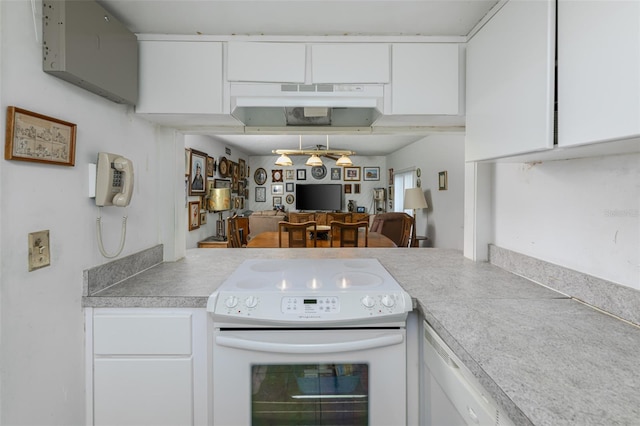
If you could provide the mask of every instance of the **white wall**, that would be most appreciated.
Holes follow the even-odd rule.
[[[135,117],[131,108],[119,105],[44,73],[42,69],[42,49],[39,30],[40,2],[35,2],[38,16],[32,17],[31,1],[1,1],[0,5],[1,25],[1,80],[0,85],[2,118],[0,132],[4,136],[6,107],[12,105],[77,124],[76,165],[71,167],[0,160],[1,262],[2,280],[0,284],[1,314],[1,424],[75,425],[84,424],[84,334],[81,302],[83,270],[106,262],[97,249],[95,225],[99,210],[88,197],[87,164],[95,161],[98,150],[119,153],[133,160],[135,168],[135,185],[131,205],[124,209],[113,207],[103,208],[105,247],[112,252],[118,247],[122,214],[128,214],[128,231],[123,256],[151,247],[159,242],[159,217],[165,213],[157,210],[159,165],[155,139],[162,131]],[[27,233],[45,229],[51,230],[51,266],[31,272],[27,271]]]
[[[640,289],[640,154],[622,155],[548,162],[533,164],[507,164],[499,163],[494,166],[493,199],[494,242],[498,246],[633,288]]]
[[[236,162],[240,159],[244,159],[247,164],[249,163],[249,158],[247,154],[235,148],[231,148],[231,154],[226,154],[225,148],[228,148],[222,141],[214,137],[198,135],[185,135],[185,147],[197,150],[205,153],[209,156],[215,158],[217,163],[222,156],[231,161]],[[186,248],[196,248],[198,242],[210,236],[216,235],[216,222],[219,218],[219,213],[207,213],[207,223],[199,228],[189,231],[188,228],[188,222],[185,222],[186,242]],[[214,177],[208,177],[207,180],[216,179],[230,179],[230,177],[221,177],[217,168]],[[223,212],[223,220],[232,215],[236,210]],[[197,201],[199,197],[195,196],[189,196],[188,201]],[[184,211],[188,217],[186,205]],[[237,212],[241,212],[244,209],[238,209]],[[226,220],[225,222],[225,235],[226,233]],[[232,193],[232,197],[236,195]],[[252,181],[252,178],[247,180]]]
[[[295,196],[295,184],[311,184],[330,183],[351,184],[352,190],[351,194],[345,194],[343,185],[343,211],[347,211],[347,202],[354,199],[355,205],[365,207],[366,213],[374,214],[373,201],[373,188],[387,187],[387,174],[385,157],[377,156],[351,156],[353,167],[361,167],[361,181],[344,181],[344,170],[341,170],[341,180],[331,180],[331,169],[337,167],[334,160],[323,157],[323,162],[328,171],[324,179],[315,179],[311,174],[311,167],[304,165],[308,158],[307,156],[290,156],[295,165],[286,167],[274,165],[278,155],[271,156],[250,156],[250,165],[251,173],[249,177],[249,209],[256,211],[273,209],[273,199],[271,193],[272,180],[271,175],[272,170],[278,169],[283,171],[294,170],[294,180],[287,180],[283,178],[283,185],[289,182],[294,184],[294,198]],[[255,202],[255,192],[256,184],[253,178],[253,174],[260,166],[267,171],[267,180],[265,184],[267,194],[266,202]],[[380,167],[380,181],[363,181],[363,167]],[[296,211],[295,202],[287,204],[285,198],[288,193],[286,191],[283,200],[286,211]],[[306,180],[297,180],[296,169],[306,169]],[[360,184],[360,194],[355,193],[355,184]]]
[[[426,235],[429,239],[429,246],[439,248],[446,248],[463,249],[464,160],[464,135],[450,134],[434,134],[418,141],[392,154],[387,157],[387,166],[396,170],[421,168],[421,187],[424,191],[429,208],[416,211],[416,223],[417,235]],[[438,189],[438,175],[439,171],[447,171],[448,177],[448,188],[445,192]]]

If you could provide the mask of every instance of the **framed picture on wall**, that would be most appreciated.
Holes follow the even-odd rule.
[[[294,183],[290,182],[286,183],[286,192],[294,192]]]
[[[347,181],[359,181],[361,180],[360,176],[360,172],[361,168],[359,167],[345,167],[344,170],[344,180]]]
[[[333,168],[331,168],[331,180],[341,180],[341,168],[337,167]]]
[[[274,195],[283,195],[284,193],[284,185],[282,184],[272,184],[271,187],[271,194]]]
[[[190,201],[189,204],[189,231],[200,228],[200,201]]]
[[[191,154],[189,184],[189,195],[204,195],[206,190],[204,179],[205,179],[204,174],[206,170],[207,155],[205,153],[191,149]]]
[[[285,180],[294,180],[295,178],[295,171],[292,169],[288,169],[286,170],[285,171]]]
[[[213,157],[207,156],[206,171],[207,177],[212,177],[214,176],[215,168],[215,160]]]
[[[297,169],[296,171],[297,175],[296,176],[297,180],[306,180],[306,169]]]
[[[276,207],[282,205],[282,197],[280,196],[275,196],[277,197],[273,197],[273,206]]]
[[[255,201],[258,202],[266,202],[266,187],[256,187],[255,190]]]
[[[380,179],[380,168],[378,167],[364,167],[363,170],[363,180],[366,181],[379,181]]]
[[[447,171],[442,171],[438,173],[439,190],[447,190],[448,188],[447,175]]]

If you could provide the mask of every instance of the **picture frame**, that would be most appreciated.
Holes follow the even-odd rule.
[[[243,159],[239,159],[238,161],[239,175],[239,179],[243,179],[247,176],[246,171],[246,161]]]
[[[380,167],[364,167],[363,170],[363,180],[366,181],[379,181],[380,179]]]
[[[355,194],[359,194],[361,191],[361,185],[359,184],[354,184],[354,192]]]
[[[441,190],[447,190],[448,188],[448,182],[447,171],[442,171],[438,173],[438,189]]]
[[[282,205],[282,197],[280,196],[275,196],[277,197],[273,197],[273,206],[276,207]]]
[[[214,176],[215,168],[215,160],[213,157],[207,156],[206,161],[206,176],[208,177],[212,177]]]
[[[274,195],[283,195],[284,193],[284,185],[282,184],[272,184],[271,187],[271,194]]]
[[[295,178],[295,171],[292,169],[288,169],[286,170],[285,171],[285,180],[294,180]]]
[[[255,201],[258,202],[266,202],[266,187],[256,187],[255,190]]]
[[[272,172],[272,182],[282,182],[283,180],[283,170],[281,169],[274,169],[270,172]]]
[[[231,180],[227,179],[214,179],[214,188],[231,188],[231,184],[232,184]]]
[[[287,204],[293,204],[295,199],[294,195],[292,194],[287,194],[285,199]]]
[[[76,133],[78,125],[13,106],[8,106],[7,111],[5,148],[5,159],[74,167],[75,163]]]
[[[360,181],[361,179],[360,177],[361,169],[358,165],[353,167],[345,167],[344,170],[344,181]]]
[[[207,213],[203,211],[204,212],[200,212],[200,225],[203,225],[207,223]]]
[[[365,207],[363,206],[357,206],[356,208],[356,212],[359,213],[365,213],[366,211],[365,212]]]
[[[205,177],[204,174],[206,169],[207,155],[206,153],[191,149],[189,184],[189,195],[204,195],[206,190],[204,181]]]
[[[350,184],[345,184],[344,187],[344,193],[347,194],[351,194],[352,192],[352,185]]]
[[[185,176],[187,177],[189,176],[191,172],[191,167],[190,158],[191,151],[189,148],[185,148]]]
[[[263,185],[266,183],[267,177],[267,173],[265,169],[263,168],[257,168],[254,174],[254,180],[257,185]]]
[[[188,224],[189,226],[189,231],[191,231],[200,228],[200,201],[189,201],[189,220]]]
[[[296,172],[296,179],[299,180],[306,180],[306,169],[297,169]]]
[[[294,183],[290,182],[286,183],[286,192],[294,192]]]
[[[331,180],[341,180],[341,168],[339,167],[333,167],[335,168],[331,168]]]
[[[388,179],[389,177],[388,185],[393,185],[394,183],[394,170],[393,168],[389,168],[388,171]]]

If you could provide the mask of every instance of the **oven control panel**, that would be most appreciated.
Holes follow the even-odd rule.
[[[303,314],[335,314],[340,312],[340,298],[335,296],[325,296],[321,297],[282,297],[281,312],[284,314],[294,314],[298,315]]]
[[[327,293],[323,295],[315,294],[282,295],[270,294],[251,294],[247,292],[224,292],[209,300],[208,310],[214,314],[214,318],[229,320],[233,318],[244,321],[273,321],[291,323],[320,323],[324,321],[353,321],[357,323],[370,321],[376,318],[381,319],[389,319],[406,316],[407,312],[411,310],[411,299],[405,292],[373,293]]]

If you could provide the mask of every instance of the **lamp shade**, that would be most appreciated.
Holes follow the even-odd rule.
[[[306,161],[308,162],[304,163],[308,166],[322,166],[323,164],[322,160],[321,159],[318,155],[314,154]]]
[[[409,188],[405,190],[404,197],[404,202],[403,209],[417,209],[428,208],[424,193],[420,187],[414,188]]]
[[[230,188],[213,188],[209,194],[208,203],[208,209],[211,211],[225,211],[231,209],[231,192]]]
[[[292,166],[293,164],[292,160],[291,159],[288,155],[284,154],[283,154],[276,160],[275,165],[284,166]]]
[[[352,166],[353,164],[351,160],[348,156],[344,155],[343,155],[336,161],[336,165],[339,166]]]

